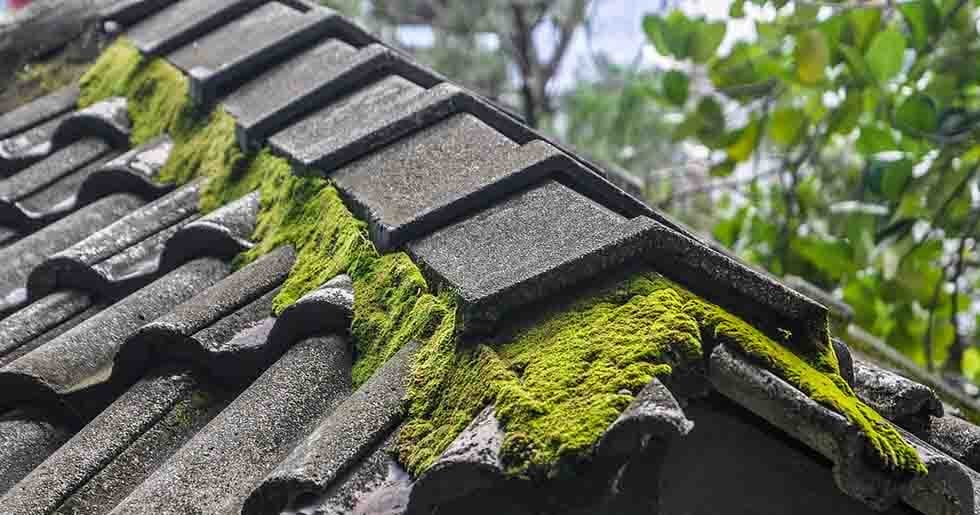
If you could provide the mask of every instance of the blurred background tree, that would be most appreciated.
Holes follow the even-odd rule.
[[[649,202],[709,234],[746,260],[779,275],[797,275],[835,294],[854,308],[858,324],[930,369],[975,378],[980,370],[980,356],[974,346],[980,320],[978,229],[980,222],[980,140],[980,45],[976,4],[967,0],[842,0],[838,1],[730,0],[723,15],[706,18],[699,2],[651,2],[630,28],[642,31],[646,39],[631,62],[617,61],[590,47],[590,73],[562,73],[574,37],[592,40],[595,19],[607,3],[602,0],[417,0],[393,2],[344,0],[331,2],[441,72],[522,113],[528,121],[611,168],[634,174]]]

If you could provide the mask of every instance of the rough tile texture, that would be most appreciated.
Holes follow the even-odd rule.
[[[643,254],[644,234],[655,222],[642,218],[627,220],[554,181],[549,182],[515,195],[497,205],[409,244],[407,249],[438,281],[451,287],[461,298],[464,327],[468,330],[484,330],[515,308],[534,302],[611,267]]]
[[[23,346],[50,331],[91,307],[94,303],[89,295],[81,292],[68,290],[57,292],[42,298],[0,321],[0,367],[19,357],[16,352]]]
[[[38,298],[60,288],[72,288],[85,290],[112,298],[123,296],[143,286],[166,272],[158,267],[158,259],[167,240],[184,223],[196,214],[199,195],[199,183],[194,182],[184,186],[167,195],[132,212],[74,245],[51,256],[33,270],[27,282],[29,298]]]
[[[103,388],[111,401],[114,389],[121,385],[111,383],[112,360],[125,338],[142,325],[173,309],[178,304],[227,275],[229,271],[228,264],[218,260],[203,258],[188,263],[129,296],[54,339],[0,369],[0,405],[5,406],[25,401],[62,404],[66,415],[85,420],[108,404],[102,394]]]
[[[7,113],[0,115],[0,141],[28,130],[59,115],[66,113],[74,108],[78,100],[79,90],[76,85],[70,85],[35,100]]]
[[[51,137],[52,145],[56,148],[66,145],[83,138],[98,138],[117,148],[128,148],[131,123],[128,116],[127,99],[119,97],[111,97],[69,114],[59,124]]]
[[[508,154],[519,146],[470,115],[460,113],[427,129],[406,137],[375,153],[337,170],[332,177],[338,186],[351,201],[358,216],[369,221],[373,240],[383,249],[393,248],[413,237],[421,236],[468,209],[473,210],[493,202],[509,191],[496,184],[515,172],[523,171],[507,166]]]
[[[377,132],[388,126],[394,113],[403,114],[413,99],[425,91],[417,85],[401,77],[392,76],[341,99],[315,112],[272,136],[269,141],[272,148],[298,165],[311,168],[318,168],[325,163],[322,158],[340,148],[345,148],[361,140],[371,140],[357,147],[362,155],[381,144],[390,142],[393,138]],[[332,160],[329,165],[336,166],[344,164],[339,160]]]
[[[929,417],[928,426],[914,431],[917,436],[961,462],[975,470],[980,470],[980,428],[965,420],[951,415]]]
[[[610,426],[603,435],[598,444],[597,453],[602,456],[620,456],[629,457],[640,452],[651,438],[670,440],[687,435],[695,425],[686,416],[670,391],[656,377],[640,391],[630,404]]]
[[[103,24],[108,23],[115,23],[124,26],[128,26],[141,20],[174,3],[179,0],[118,0],[102,8],[99,13],[99,19]]]
[[[0,499],[0,512],[42,514],[52,513],[69,496],[123,451],[132,441],[145,432],[169,411],[180,400],[189,396],[196,386],[192,375],[175,370],[166,370],[151,375],[131,388],[76,435],[61,449],[46,460]]]
[[[223,101],[223,105],[235,118],[240,143],[244,148],[259,147],[269,135],[282,129],[302,114],[327,104],[388,74],[401,76],[423,87],[431,87],[442,80],[439,76],[415,64],[403,56],[380,44],[371,44],[359,50],[340,40],[329,40],[273,68],[268,72],[240,88]]]
[[[110,148],[99,139],[85,139],[71,145],[30,166],[0,183],[0,224],[23,231],[33,231],[67,215],[80,207],[76,196],[81,186],[112,154]]]
[[[351,279],[346,275],[340,275],[328,281],[315,290],[311,291],[289,306],[278,317],[270,339],[283,345],[287,345],[300,339],[318,334],[345,333],[350,328],[354,312],[354,291]]]
[[[0,141],[0,177],[11,175],[50,154],[54,148],[51,142],[51,138],[57,128],[69,114],[65,113],[43,123],[24,132],[9,137]]]
[[[909,430],[916,431],[928,426],[931,417],[941,417],[943,413],[943,406],[941,401],[932,390],[927,387],[869,363],[860,360],[854,362],[855,380],[855,391],[860,397],[883,416]]]
[[[305,436],[317,419],[330,411],[346,397],[351,387],[350,372],[351,359],[349,345],[345,338],[334,336],[309,338],[294,346],[166,463],[111,512],[115,515],[132,514],[181,514],[190,512],[209,513],[238,512],[245,497],[266,474],[289,453],[296,442]]]
[[[167,241],[166,247],[161,258],[161,269],[170,269],[194,257],[208,256],[230,259],[253,246],[250,238],[254,231],[260,204],[260,197],[257,190],[181,226],[178,232]]]
[[[313,41],[325,32],[327,19],[329,11],[314,5],[308,6],[305,12],[280,2],[267,2],[239,18],[170,54],[168,60],[188,73],[190,80],[190,93],[192,100],[199,104],[206,104],[228,91],[228,86],[258,74],[268,66],[288,56],[295,50]]]
[[[411,476],[390,456],[396,437],[393,433],[386,440],[375,447],[370,453],[344,472],[322,495],[298,494],[290,503],[291,509],[282,512],[292,515],[403,515],[406,511],[412,486]]]
[[[402,418],[406,383],[412,357],[418,344],[410,343],[401,349],[384,364],[372,377],[321,421],[318,427],[296,446],[285,460],[262,483],[248,498],[242,513],[257,514],[278,512],[287,508],[290,501],[298,494],[316,494],[321,493],[381,441]]]
[[[485,408],[456,438],[427,472],[417,480],[411,492],[409,507],[414,513],[428,513],[436,511],[440,505],[448,503],[452,500],[470,495],[479,490],[491,489],[504,481],[505,468],[500,456],[504,435],[499,422],[494,414],[494,406],[490,405]]]
[[[80,210],[67,217],[44,228],[0,250],[0,262],[6,265],[0,271],[0,317],[28,303],[27,280],[31,270],[50,256],[75,244],[101,228],[106,226],[142,205],[143,201],[137,197],[123,194],[118,194],[107,197]]]
[[[29,408],[11,410],[0,415],[0,492],[6,492],[71,437],[71,431],[62,424],[49,420],[48,417]]]
[[[192,361],[205,368],[215,371],[219,377],[252,379],[267,363],[262,363],[264,355],[253,344],[240,345],[245,342],[230,341],[235,334],[264,320],[271,315],[271,302],[277,288],[285,279],[295,260],[293,248],[286,246],[273,251],[181,304],[164,316],[142,327],[131,335],[117,357],[118,369],[125,374],[139,373],[160,360],[178,358]],[[231,367],[237,365],[248,365],[236,371],[220,371],[225,366]],[[289,343],[283,342],[280,351]]]
[[[135,24],[126,31],[126,35],[144,55],[160,55],[168,53],[226,23],[236,17],[263,3],[263,0],[196,0],[178,2]]]
[[[129,192],[150,200],[157,198],[173,190],[175,186],[156,182],[157,175],[164,165],[173,147],[173,141],[165,135],[152,140],[110,160],[100,167],[82,183],[77,195],[79,204],[84,205],[109,194],[119,192]]]

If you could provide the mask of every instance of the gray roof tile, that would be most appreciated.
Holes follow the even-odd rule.
[[[0,272],[0,316],[25,305],[28,300],[27,279],[34,268],[51,256],[71,246],[144,204],[142,200],[132,195],[116,194],[105,198],[77,211],[69,216],[21,239],[17,242],[0,249],[0,261],[6,265]]]
[[[24,132],[56,117],[74,109],[79,96],[79,88],[75,85],[69,85],[30,102],[14,110],[0,116],[0,140],[6,139],[17,134]]]
[[[442,81],[441,77],[415,64],[400,54],[380,44],[372,44],[358,50],[341,40],[329,40],[279,65],[240,88],[224,100],[223,104],[236,119],[239,140],[245,148],[259,146],[270,135],[282,129],[300,115],[334,101],[346,94],[387,75],[397,75],[425,88],[431,87]]]
[[[83,420],[99,412],[111,399],[119,385],[110,384],[113,357],[126,338],[140,326],[170,311],[177,305],[228,274],[229,266],[225,262],[208,258],[202,258],[186,264],[130,295],[34,350],[0,369],[0,407],[28,401],[51,407],[62,406],[67,415]],[[104,399],[103,392],[110,398]]]
[[[62,424],[48,420],[48,417],[31,409],[15,409],[0,415],[0,492],[5,492],[11,488],[67,440],[71,435],[71,431]]]
[[[324,336],[306,339],[296,344],[213,420],[112,511],[112,515],[139,514],[225,513],[238,511],[247,493],[291,451],[294,445],[305,436],[320,417],[334,409],[349,394],[351,357],[349,341],[339,336]]]
[[[359,388],[319,421],[319,425],[296,445],[285,459],[261,483],[248,497],[242,513],[255,514],[272,513],[289,509],[290,502],[297,495],[322,493],[349,468],[353,466],[389,435],[391,430],[402,420],[406,386],[412,358],[419,345],[410,342],[388,360]]]
[[[644,235],[656,222],[642,218],[628,220],[553,180],[515,195],[494,206],[409,244],[408,251],[442,283],[458,293],[463,302],[462,313],[467,330],[485,330],[513,309],[537,301],[564,288],[594,276],[603,270],[636,259],[643,251]]]
[[[136,23],[126,31],[126,35],[143,54],[154,55],[166,54],[223,25],[237,17],[262,4],[264,0],[195,0],[190,2],[185,1],[175,3]]]
[[[167,241],[180,227],[196,216],[199,193],[199,183],[190,183],[155,201],[141,207],[68,248],[50,256],[32,270],[27,282],[29,298],[38,298],[60,288],[72,288],[85,290],[111,298],[123,296],[139,288],[168,271],[159,267],[159,258]]]

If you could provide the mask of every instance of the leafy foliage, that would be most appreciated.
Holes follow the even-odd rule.
[[[963,0],[914,0],[893,5],[844,2],[817,7],[807,2],[750,0],[776,15],[755,21],[756,37],[736,42],[723,56],[715,52],[718,24],[676,13],[647,15],[642,24],[655,50],[678,61],[684,71],[671,70],[650,102],[678,108],[684,119],[674,127],[674,139],[694,142],[710,150],[713,174],[744,180],[745,187],[717,195],[725,214],[714,228],[714,236],[747,259],[780,274],[795,274],[840,294],[856,310],[856,322],[931,368],[943,362],[947,371],[961,373],[967,342],[975,336],[977,269],[976,235],[980,210],[978,122],[980,118],[980,51],[974,3]],[[686,87],[697,76],[708,76],[711,84],[696,92]],[[733,2],[730,16],[745,17],[747,1]],[[970,350],[968,376],[980,364]],[[707,55],[695,41],[713,50]]]

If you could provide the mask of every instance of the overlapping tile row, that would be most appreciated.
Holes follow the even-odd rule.
[[[560,489],[509,477],[500,458],[503,435],[492,405],[483,410],[420,478],[411,478],[390,455],[404,416],[405,387],[417,343],[406,345],[355,391],[351,381],[352,348],[347,332],[354,304],[351,281],[339,276],[273,318],[270,304],[296,258],[286,246],[235,272],[230,259],[249,246],[260,202],[256,192],[202,217],[197,211],[199,183],[173,190],[154,181],[172,146],[166,136],[125,153],[125,121],[115,100],[82,112],[73,111],[77,90],[67,89],[0,118],[0,224],[9,223],[0,286],[0,513],[443,513],[538,513],[551,509]],[[667,276],[761,326],[790,328],[800,344],[823,335],[824,308],[710,247],[610,183],[592,165],[546,140],[506,112],[392,50],[337,14],[304,0],[126,0],[102,16],[121,25],[144,55],[164,57],[189,76],[193,98],[203,108],[217,101],[236,119],[239,144],[248,150],[269,146],[304,172],[330,177],[381,251],[407,250],[435,284],[454,290],[461,300],[461,320],[468,331],[491,332],[513,312],[634,264],[652,265]],[[683,478],[705,473],[703,450],[727,434],[752,439],[775,426],[792,438],[774,444],[771,468],[755,470],[768,479],[735,492],[762,513],[786,513],[801,481],[824,478],[806,491],[828,512],[869,513],[867,505],[904,514],[902,502],[924,513],[977,513],[976,427],[945,414],[930,392],[859,363],[852,379],[860,395],[906,430],[930,469],[930,475],[905,484],[866,466],[867,447],[856,428],[778,378],[718,345],[711,353],[705,376],[716,393],[689,397],[675,385],[650,382],[599,439],[593,464],[561,505],[563,513],[673,513],[690,501]],[[815,451],[832,463],[838,486],[854,498],[835,495],[830,473],[808,458]],[[793,452],[810,470],[779,457]]]

